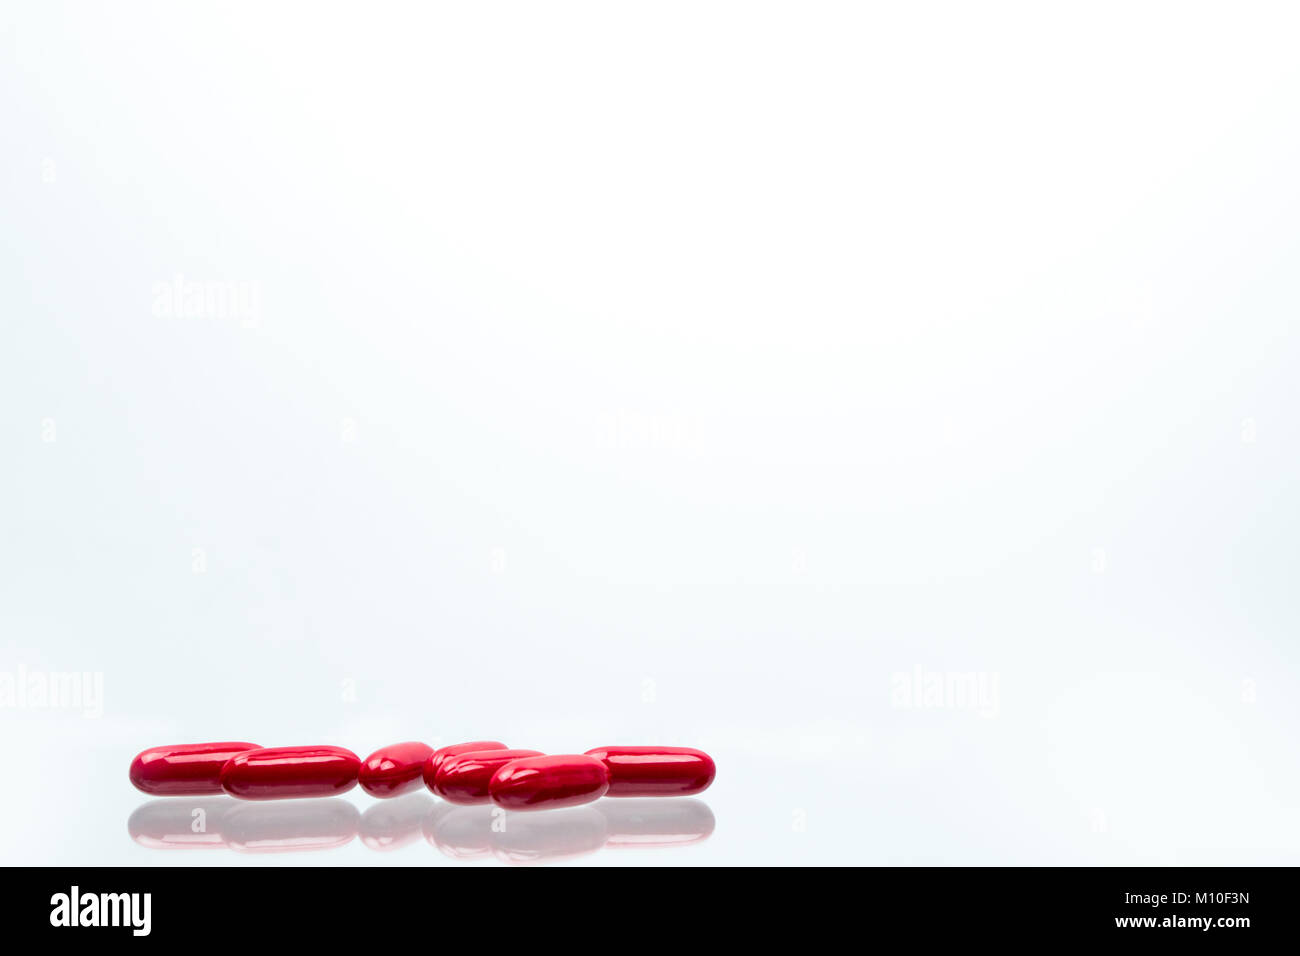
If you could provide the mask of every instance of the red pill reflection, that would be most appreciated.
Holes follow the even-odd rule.
[[[128,831],[134,842],[151,849],[221,849],[226,847],[221,827],[222,816],[235,804],[227,797],[198,800],[161,799],[144,803],[133,812],[128,820]]]
[[[607,825],[604,816],[593,807],[583,806],[542,814],[507,814],[504,826],[490,833],[492,854],[498,859],[509,864],[530,864],[574,858],[596,852],[606,845]]]
[[[435,803],[426,793],[413,793],[396,799],[373,805],[365,810],[360,819],[359,834],[362,842],[371,850],[389,852],[419,841],[422,837],[423,823]]]
[[[370,806],[362,815],[346,800],[336,798],[246,803],[225,797],[205,800],[153,800],[139,806],[128,819],[128,831],[135,842],[150,849],[181,850],[226,848],[252,854],[305,852],[344,847],[359,835],[365,848],[384,853],[413,845],[422,834],[429,844],[448,857],[461,861],[495,859],[512,864],[545,862],[585,855],[601,848],[630,849],[677,847],[703,842],[714,832],[714,816],[706,804],[694,799],[667,801],[654,799],[610,800],[551,813],[511,813],[495,805],[457,806],[418,793]]]
[[[623,849],[632,848],[636,849],[678,847],[703,842],[714,832],[715,818],[707,804],[695,799],[664,801],[654,798],[645,799],[605,800],[595,805],[605,818],[608,833],[606,847]]]
[[[461,861],[479,860],[493,858],[510,864],[533,863],[566,859],[594,852],[606,844],[606,824],[603,816],[592,807],[580,807],[543,814],[512,814],[492,805],[454,807],[440,804],[444,812],[429,815],[425,835],[429,842],[446,856]]]
[[[424,834],[428,842],[446,856],[459,860],[472,860],[490,856],[492,827],[505,812],[496,807],[458,807],[439,802],[436,810],[426,817]]]
[[[358,833],[361,815],[351,803],[340,799],[313,800],[309,799],[265,804],[236,804],[222,817],[222,831],[226,844],[233,850],[249,853],[275,853],[315,851],[337,848],[350,843]]]

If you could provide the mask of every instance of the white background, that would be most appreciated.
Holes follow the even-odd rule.
[[[125,779],[130,757],[148,745],[214,739],[346,745],[363,756],[384,743],[492,738],[551,752],[651,742],[701,746],[716,756],[715,834],[696,848],[581,857],[588,863],[1295,863],[1300,856],[1296,570],[1300,553],[1297,255],[1300,251],[1300,11],[1288,3],[545,3],[444,4],[6,4],[0,32],[0,671],[102,673],[103,709],[1,708],[0,854],[10,863],[451,863],[423,840],[384,855],[361,844],[318,854],[163,853],[132,842],[125,821],[144,799]],[[252,314],[167,315],[157,297],[176,277],[256,292]],[[900,698],[901,678],[915,673],[997,681],[985,703]]]

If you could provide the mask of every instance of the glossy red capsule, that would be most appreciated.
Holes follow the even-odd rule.
[[[222,769],[220,776],[222,788],[232,796],[252,800],[334,796],[350,790],[357,783],[360,761],[355,754],[345,748],[330,746],[269,748],[250,751],[233,756]]]
[[[508,749],[506,744],[496,741],[475,741],[446,746],[435,750],[426,761],[424,768],[423,775],[426,786],[430,789],[435,787],[437,773],[443,762],[451,756],[471,752]]]
[[[220,774],[223,767],[230,758],[242,752],[258,749],[260,745],[244,742],[213,742],[205,743],[156,747],[143,751],[135,757],[130,766],[129,779],[137,789],[152,795],[163,796],[213,795],[222,793]]]
[[[444,760],[436,775],[432,790],[439,796],[452,803],[471,805],[490,802],[489,784],[496,771],[511,762],[522,758],[542,756],[540,751],[506,749],[501,750],[474,751],[450,756]]]
[[[374,752],[362,762],[358,772],[358,783],[367,793],[378,798],[393,798],[423,787],[422,775],[424,766],[434,749],[420,742],[405,742],[384,747]]]
[[[691,748],[655,746],[613,746],[590,749],[586,754],[602,761],[609,772],[609,797],[685,796],[699,793],[708,788],[715,778],[716,770],[713,760],[704,752]]]
[[[490,797],[497,805],[510,810],[527,810],[561,808],[588,803],[598,799],[608,791],[608,774],[604,764],[594,757],[583,755],[557,755],[524,758],[510,762],[496,771],[489,784]]]

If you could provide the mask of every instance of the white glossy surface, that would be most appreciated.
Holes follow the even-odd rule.
[[[455,863],[422,840],[382,854],[360,842],[314,854],[162,853],[131,842],[126,820],[144,800],[125,780],[131,756],[157,743],[248,738],[270,745],[335,742],[362,755],[393,741],[483,739],[552,752],[651,742],[703,747],[717,758],[713,836],[695,848],[591,853],[579,863],[1296,863],[1300,443],[1296,279],[1300,96],[1294,7],[1161,5],[627,4],[604,3],[322,8],[318,5],[29,4],[5,14],[0,73],[0,674],[102,674],[99,705],[0,707],[0,856],[6,863]],[[251,297],[236,315],[207,302],[167,315],[174,277]]]

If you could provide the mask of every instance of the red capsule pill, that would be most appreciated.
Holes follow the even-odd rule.
[[[362,762],[358,772],[358,783],[368,794],[380,798],[393,798],[423,787],[422,775],[424,766],[434,749],[420,742],[405,742],[384,747],[374,752]]]
[[[467,805],[486,803],[490,801],[489,784],[496,771],[512,761],[527,757],[543,756],[540,751],[504,749],[468,752],[447,757],[437,772],[432,789],[437,795],[450,802]]]
[[[260,745],[244,742],[214,742],[156,747],[143,751],[135,757],[130,766],[129,779],[137,789],[152,795],[167,796],[213,795],[222,793],[220,774],[223,767],[230,758],[242,752],[259,749]]]
[[[435,750],[426,761],[423,774],[425,783],[431,790],[435,786],[437,773],[444,761],[449,757],[464,753],[482,751],[508,749],[506,744],[496,741],[475,741],[446,746]]]
[[[585,755],[557,755],[524,758],[510,762],[496,771],[489,784],[490,797],[497,805],[510,810],[529,810],[559,808],[580,805],[599,799],[608,789],[608,772],[601,760]]]
[[[586,754],[602,761],[609,773],[608,797],[680,796],[696,794],[708,788],[715,778],[716,770],[713,760],[704,752],[691,748],[655,746],[613,746],[590,749]]]
[[[233,756],[220,771],[221,787],[232,796],[252,800],[334,796],[350,790],[357,782],[360,760],[354,753],[344,748],[332,746],[269,748],[250,751]]]

